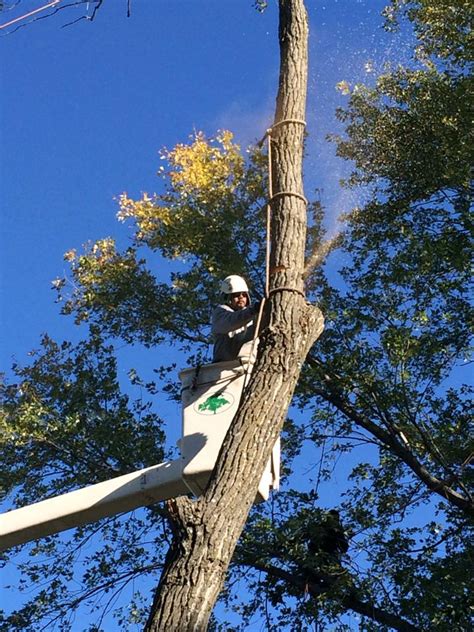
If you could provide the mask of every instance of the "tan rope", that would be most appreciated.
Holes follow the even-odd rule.
[[[296,288],[290,287],[281,286],[271,290],[269,294],[271,295],[272,294],[278,292],[288,291],[297,293],[306,298],[304,292]]]
[[[306,127],[306,121],[298,119],[285,119],[275,123],[268,131],[267,129],[267,134],[271,134],[272,130],[273,131],[280,126],[286,124],[298,124],[302,125]]]
[[[263,145],[265,138],[271,135],[272,131],[284,124],[298,124],[302,125],[306,127],[306,123],[304,120],[296,119],[285,119],[273,124],[273,126],[267,129],[264,135],[261,140],[256,145],[260,147]]]
[[[275,194],[268,200],[268,204],[272,203],[271,202],[279,197],[286,196],[291,196],[296,197],[303,201],[306,204],[308,204],[308,200],[302,195],[298,193],[290,191],[282,191]]]
[[[266,262],[265,285],[265,297],[268,297],[269,287],[270,254],[271,236],[271,200],[273,196],[272,162],[271,134],[268,134],[267,138],[268,142],[268,184],[269,198],[266,207],[266,226],[267,230],[266,235]]]
[[[276,123],[270,128],[266,132],[259,144],[262,144],[266,136],[268,149],[267,153],[268,165],[268,187],[269,197],[266,206],[266,246],[265,269],[265,293],[260,306],[256,324],[253,342],[251,350],[251,357],[253,357],[263,314],[265,303],[272,293],[283,291],[290,291],[298,293],[304,297],[304,293],[295,288],[285,287],[280,287],[269,290],[270,280],[270,257],[271,235],[271,202],[276,199],[283,196],[293,196],[299,198],[307,205],[308,201],[304,196],[298,193],[289,191],[284,191],[273,194],[272,163],[272,132],[277,128],[285,124],[297,124],[306,126],[306,122],[299,119],[285,119]]]

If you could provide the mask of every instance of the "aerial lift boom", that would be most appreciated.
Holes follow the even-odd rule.
[[[229,362],[216,363],[182,371],[180,377],[182,381],[183,425],[182,437],[178,443],[182,458],[143,469],[5,513],[0,515],[0,551],[23,543],[144,506],[190,493],[199,496],[205,489],[226,433],[238,408],[242,392],[251,370],[250,358],[240,358]],[[271,458],[260,482],[256,502],[266,500],[271,489],[277,489],[279,480],[279,439],[275,444]]]

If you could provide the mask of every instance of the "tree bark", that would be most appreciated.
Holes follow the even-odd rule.
[[[320,311],[306,302],[303,293],[304,256],[306,233],[306,206],[303,196],[302,167],[304,126],[296,122],[290,122],[276,126],[280,121],[303,121],[305,117],[308,25],[303,0],[280,0],[280,74],[274,130],[272,134],[272,173],[274,182],[271,230],[271,269],[275,270],[270,282],[270,295],[265,312],[265,327],[261,335],[257,358],[248,387],[221,450],[206,492],[196,502],[182,497],[169,503],[174,535],[146,628],[150,632],[177,630],[181,632],[198,632],[206,629],[211,612],[223,585],[227,569],[257,492],[257,488],[276,439],[281,431],[303,363],[310,348],[323,329],[323,318]]]

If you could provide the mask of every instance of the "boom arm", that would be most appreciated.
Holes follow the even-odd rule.
[[[182,479],[183,459],[160,464],[77,490],[18,509],[7,512],[0,515],[0,551],[29,541],[98,520],[102,518],[125,512],[163,500],[189,493],[189,489]]]

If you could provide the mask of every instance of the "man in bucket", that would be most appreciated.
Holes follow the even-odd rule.
[[[251,306],[249,290],[245,279],[237,275],[229,275],[221,283],[221,291],[224,295],[226,301],[214,309],[212,316],[212,333],[214,337],[214,349],[213,362],[221,362],[235,359],[240,355],[241,349],[244,344],[253,340],[255,332],[254,317],[258,314],[260,303]]]

